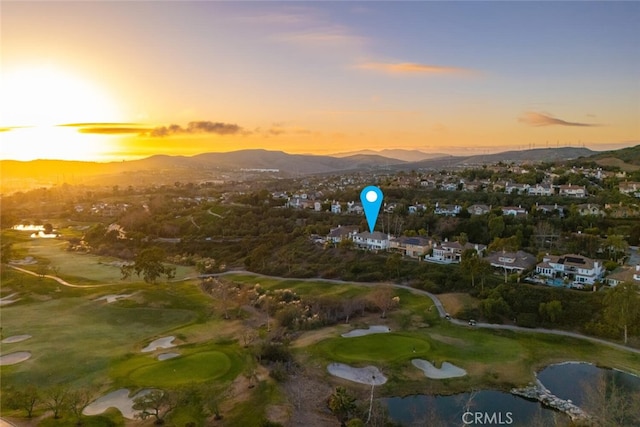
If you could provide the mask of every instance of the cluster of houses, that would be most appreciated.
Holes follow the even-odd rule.
[[[380,231],[368,232],[360,232],[357,226],[341,226],[332,229],[326,237],[326,243],[338,244],[344,240],[350,240],[356,248],[363,250],[398,252],[407,257],[439,264],[457,264],[461,262],[462,254],[467,250],[472,249],[489,262],[492,267],[507,274],[517,274],[522,277],[525,273],[532,272],[525,280],[530,282],[560,287],[570,287],[581,289],[599,283],[606,283],[613,287],[623,281],[633,281],[640,284],[640,265],[634,268],[622,267],[615,271],[605,279],[605,269],[602,261],[576,254],[554,255],[544,255],[540,262],[535,255],[520,250],[515,252],[501,251],[486,253],[487,247],[481,244],[468,242],[450,241],[437,242],[432,238],[421,236],[406,237],[408,236],[393,237]]]

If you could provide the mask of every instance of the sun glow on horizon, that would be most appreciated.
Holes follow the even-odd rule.
[[[60,127],[59,125],[70,123],[99,122],[122,122],[122,116],[116,104],[105,90],[89,80],[57,67],[47,65],[45,66],[16,68],[8,71],[3,70],[0,85],[1,108],[0,113],[0,127],[5,127],[10,129],[1,133],[2,143],[0,150],[1,157],[22,160],[42,158],[85,160],[98,160],[103,152],[109,150],[111,137],[99,135],[80,135],[76,129]]]

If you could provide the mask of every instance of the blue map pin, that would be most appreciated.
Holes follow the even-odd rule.
[[[369,227],[371,233],[373,233],[379,212],[383,199],[383,193],[377,186],[367,186],[362,191],[360,196],[364,211]]]

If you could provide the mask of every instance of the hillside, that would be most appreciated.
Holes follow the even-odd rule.
[[[584,161],[593,161],[602,166],[614,166],[618,167],[622,170],[629,172],[640,170],[640,145],[635,146],[622,149],[603,152],[585,158]]]

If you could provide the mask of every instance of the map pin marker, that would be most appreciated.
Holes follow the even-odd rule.
[[[383,193],[377,186],[367,186],[362,191],[360,196],[364,211],[369,227],[371,233],[373,233],[379,212],[383,199]]]

